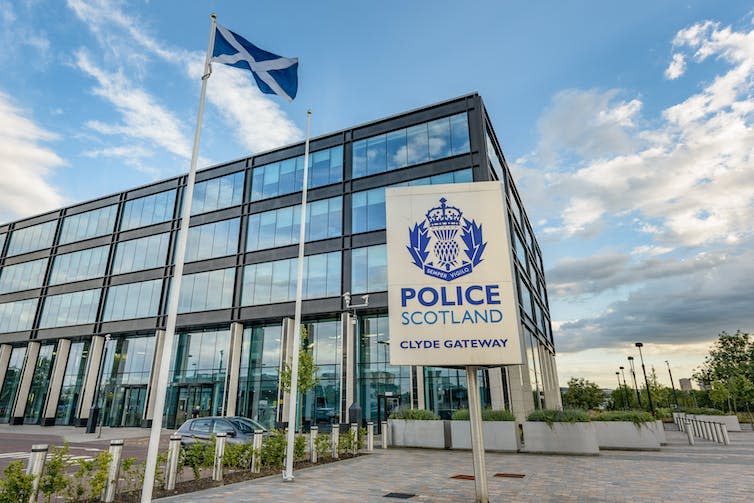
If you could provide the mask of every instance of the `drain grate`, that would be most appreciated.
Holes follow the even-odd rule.
[[[383,496],[387,498],[404,499],[408,499],[412,498],[417,495],[409,493],[408,493],[389,492],[391,493],[389,493]]]
[[[473,475],[458,474],[450,477],[451,479],[466,480],[475,480],[475,476]]]
[[[495,477],[508,478],[524,478],[526,474],[508,473],[497,473],[493,476]]]

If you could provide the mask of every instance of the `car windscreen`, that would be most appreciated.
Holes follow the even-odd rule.
[[[234,419],[229,419],[238,430],[244,433],[253,433],[257,429],[265,430],[265,428],[259,424],[251,420],[247,419],[237,418],[232,418]]]

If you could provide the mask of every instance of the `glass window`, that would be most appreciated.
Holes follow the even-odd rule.
[[[83,380],[86,369],[86,364],[89,348],[89,341],[83,341],[81,342],[75,342],[71,344],[61,387],[58,404],[56,411],[55,422],[56,425],[74,425],[76,417],[76,409],[82,388]]]
[[[509,201],[511,212],[519,226],[522,226],[521,213],[520,207],[517,200],[515,195],[512,191],[509,196]]]
[[[386,171],[387,167],[386,135],[383,134],[367,139],[367,175],[370,175]]]
[[[34,368],[32,380],[27,397],[26,406],[24,412],[24,424],[38,424],[41,418],[46,398],[55,357],[55,344],[45,344],[40,347],[39,352]]]
[[[393,170],[402,168],[408,166],[407,134],[405,129],[391,132],[386,135],[387,159],[387,170]]]
[[[9,423],[18,386],[20,382],[26,353],[26,346],[19,346],[12,349],[7,369],[0,390],[0,423]]]
[[[340,386],[341,340],[341,325],[339,320],[318,320],[304,323],[306,329],[301,340],[302,348],[311,351],[317,370],[318,383],[302,399],[303,419],[314,425],[320,425],[325,429],[329,429],[331,424],[339,421]]]
[[[531,318],[533,318],[532,303],[531,295],[530,291],[528,287],[523,280],[519,279],[519,288],[521,295],[521,303],[525,313]]]
[[[256,167],[252,169],[252,177],[251,200],[254,201],[300,191],[303,184],[303,156]],[[312,188],[332,184],[342,180],[343,153],[343,146],[338,146],[312,153],[309,159],[309,176],[308,187]]]
[[[451,419],[452,413],[460,408],[468,408],[468,399],[467,376],[465,370],[457,369],[430,367],[424,367],[425,395],[425,404],[427,409],[432,411],[444,419]],[[480,395],[482,408],[489,407],[490,403],[490,391],[486,372],[479,370],[477,377],[480,389]]]
[[[49,283],[51,285],[84,280],[104,276],[107,264],[109,245],[93,248],[70,253],[59,255],[54,259],[53,266]]]
[[[120,229],[126,230],[159,223],[168,220],[172,218],[175,204],[176,190],[171,190],[127,201],[125,204]]]
[[[407,128],[407,160],[409,165],[413,165],[423,163],[429,161],[429,146],[428,139],[427,124],[425,123]]]
[[[7,234],[0,234],[0,254],[2,254],[2,252]]]
[[[436,160],[452,156],[450,128],[450,118],[443,118],[427,123],[429,137],[428,142],[430,160]]]
[[[359,293],[387,291],[387,278],[386,245],[376,245],[371,247],[357,248],[352,250],[352,270],[351,293]]]
[[[237,253],[240,230],[240,218],[231,219],[198,226],[190,227],[187,240],[185,259],[188,262],[212,258],[225,256]]]
[[[242,341],[237,414],[254,419],[267,428],[274,427],[279,401],[279,374],[282,325],[265,325],[245,328]]]
[[[523,245],[518,231],[514,229],[512,233],[513,234],[515,255],[520,264],[525,268],[526,268],[527,261],[525,249]]]
[[[353,142],[352,147],[352,178],[359,178],[367,175],[367,153],[366,155],[367,143],[365,139]]]
[[[457,155],[469,152],[470,150],[469,132],[468,123],[468,117],[466,113],[462,113],[450,117],[452,155]]]
[[[37,260],[6,266],[0,271],[0,293],[5,293],[26,290],[41,287],[43,283],[47,265],[48,258]]]
[[[47,328],[94,323],[96,318],[100,295],[100,289],[93,289],[83,291],[50,296],[45,299],[40,321],[40,328]]]
[[[497,175],[501,181],[504,181],[505,172],[498,156],[496,150],[488,133],[485,134],[487,155],[494,171]]]
[[[51,221],[12,231],[8,247],[7,256],[11,256],[47,248],[52,246],[57,221]]]
[[[7,332],[23,331],[31,329],[36,311],[38,299],[30,299],[0,304],[0,333]]]
[[[159,267],[164,266],[167,260],[167,255],[170,239],[170,233],[165,233],[132,240],[120,242],[117,245],[113,263],[112,274],[120,274]]]
[[[137,318],[143,318],[157,316],[159,307],[162,283],[161,279],[120,285],[110,287],[107,295],[103,321],[110,321]]]
[[[232,306],[235,271],[234,267],[226,269],[217,270],[187,275],[182,277],[178,311],[180,313],[228,308]]]
[[[65,217],[62,224],[61,236],[59,242],[63,244],[83,240],[112,233],[114,228],[118,205],[114,204],[106,207],[86,212]]]
[[[192,202],[191,214],[193,215],[238,205],[243,202],[244,171],[239,172],[216,178],[201,182],[195,184]]]
[[[295,300],[297,265],[297,258],[250,265],[245,266],[244,274],[242,298],[243,305],[256,305],[291,301]],[[341,252],[332,252],[325,254],[306,256],[304,260],[304,274],[303,297],[307,299],[339,296],[341,288]]]

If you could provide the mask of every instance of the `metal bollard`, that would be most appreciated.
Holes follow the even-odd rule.
[[[720,427],[722,423],[712,423],[714,436],[717,443],[723,443],[722,435],[720,429]]]
[[[723,423],[721,423],[721,428],[723,439],[724,446],[725,445],[730,445],[730,442],[726,425]]]
[[[712,422],[706,422],[706,427],[708,431],[708,439],[711,441],[716,441],[714,433],[714,426]]]
[[[101,502],[109,503],[114,501],[116,494],[120,471],[122,455],[124,441],[121,439],[119,440],[111,440],[110,443],[109,452],[111,457],[109,465],[107,483],[101,497]]]
[[[373,452],[374,448],[374,423],[370,421],[371,422],[367,422],[367,449],[366,447],[367,452]]]
[[[223,481],[223,459],[227,434],[224,432],[216,433],[215,452],[212,481]]]
[[[253,473],[259,473],[261,470],[261,452],[263,437],[263,430],[259,429],[255,431],[253,437],[253,443],[252,464],[251,468]]]
[[[28,502],[31,503],[36,503],[40,479],[43,471],[48,451],[48,444],[34,444],[32,447],[26,470],[27,475],[33,475],[32,490]]]
[[[170,436],[169,445],[167,463],[165,481],[165,490],[174,490],[177,479],[177,471],[181,445],[181,435],[174,434]]]
[[[333,424],[331,433],[332,455],[334,459],[338,459],[339,456],[338,451],[339,438],[340,432],[340,428],[339,424]]]
[[[310,443],[309,441],[310,449],[310,459],[312,463],[317,463],[316,441],[318,433],[318,426],[311,426],[310,431]]]
[[[685,427],[685,431],[688,439],[689,445],[694,446],[695,444],[694,438],[692,430],[692,424],[690,419],[686,419]]]
[[[388,422],[386,421],[382,421],[381,424],[381,444],[382,449],[387,449],[388,447]]]
[[[710,438],[709,432],[708,429],[708,422],[706,421],[702,421],[701,424],[702,431],[702,435],[704,439],[709,440]]]
[[[350,427],[351,441],[352,449],[352,453],[354,456],[358,454],[359,448],[359,428],[357,423],[351,423]]]

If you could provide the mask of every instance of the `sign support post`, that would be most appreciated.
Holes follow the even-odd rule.
[[[476,503],[489,503],[487,474],[486,469],[481,410],[481,404],[480,393],[477,378],[477,372],[478,368],[473,366],[466,366],[468,396],[470,417],[471,440],[474,472],[475,479]]]

